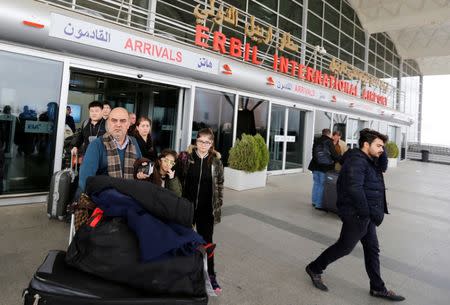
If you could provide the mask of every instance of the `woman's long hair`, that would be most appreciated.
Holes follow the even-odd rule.
[[[141,123],[145,121],[149,122],[150,128],[151,131],[152,125],[152,120],[149,118],[145,116],[141,116],[136,122],[135,126],[138,127]],[[135,136],[139,135],[140,137],[139,131],[135,127],[134,134]],[[149,132],[148,137],[152,138],[151,137],[151,132]]]
[[[175,162],[177,159],[177,155],[176,151],[169,149],[164,149],[159,155],[154,165],[152,175],[150,176],[150,180],[151,182],[160,186],[162,185],[162,177],[160,171],[161,167],[160,163],[161,163],[163,158],[167,157],[169,155],[173,156]]]

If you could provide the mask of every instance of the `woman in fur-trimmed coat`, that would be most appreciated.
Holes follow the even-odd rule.
[[[220,222],[221,218],[221,211],[223,196],[224,171],[220,153],[214,150],[214,135],[211,129],[206,128],[199,131],[196,140],[196,146],[190,146],[187,152],[181,152],[178,159],[180,168],[175,170],[179,174],[183,188],[183,197],[193,202],[195,210],[194,215],[194,224],[198,233],[202,236],[207,243],[213,243],[213,233],[214,225]],[[208,271],[213,288],[216,292],[220,292],[221,288],[217,282],[214,267],[214,256],[208,257]]]

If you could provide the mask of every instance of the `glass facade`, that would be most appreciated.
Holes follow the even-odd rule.
[[[224,43],[225,51],[221,56],[229,56],[229,38],[234,37],[242,41],[242,51],[246,42],[258,48],[257,59],[261,61],[260,68],[274,72],[274,55],[281,56],[357,85],[358,95],[362,93],[361,81],[344,72],[331,72],[330,62],[336,58],[340,64],[343,60],[357,69],[362,70],[390,85],[385,93],[376,87],[367,88],[387,97],[387,107],[416,116],[412,128],[406,133],[409,141],[416,141],[420,138],[419,127],[422,76],[417,63],[412,60],[404,60],[400,57],[392,40],[387,33],[367,34],[348,0],[215,0],[133,0],[129,1],[113,0],[42,0],[102,19],[153,34],[161,38],[168,39],[184,45],[195,46],[195,24],[205,25],[211,33],[215,31],[222,32],[227,38]],[[298,154],[304,148],[287,142],[287,137],[291,137],[290,130],[303,130],[305,121],[303,112],[290,111],[283,113],[284,106],[274,105],[271,109],[269,99],[250,98],[244,95],[227,93],[228,89],[212,90],[196,87],[193,114],[192,139],[200,128],[209,127],[213,129],[216,137],[216,148],[223,154],[226,165],[227,153],[232,144],[234,129],[237,138],[243,133],[260,134],[265,138],[269,133],[269,145],[271,149],[271,169],[287,169],[290,162],[294,168],[303,163]],[[154,116],[155,130],[161,132],[161,139],[168,139],[162,146],[176,147],[175,131],[178,114],[179,98],[183,90],[142,82],[131,82],[127,80],[71,71],[69,104],[85,104],[92,100],[113,100],[113,106],[121,105],[132,111],[142,112]],[[363,119],[354,116],[350,106],[348,114],[337,114],[332,106],[327,111],[315,110],[314,134],[319,136],[323,127],[341,131],[343,138],[355,142],[357,132],[364,126],[372,125],[382,132],[390,132],[387,121]],[[232,5],[237,9],[235,24],[214,20],[221,9],[226,13]],[[253,18],[255,18],[255,36],[245,32]],[[296,78],[293,63],[286,72],[284,76]],[[285,36],[289,32],[294,45],[288,44]],[[203,48],[211,51],[213,35],[209,34],[209,48]],[[108,86],[125,90],[105,91]],[[9,146],[5,146],[7,154],[11,149],[11,141],[6,141]],[[258,40],[253,38],[267,36],[267,41]],[[149,99],[152,105],[148,109],[144,107]],[[243,56],[232,60],[248,61]],[[2,120],[6,121],[7,116],[2,113]],[[273,35],[268,35],[269,29],[273,29]],[[279,45],[284,41],[284,49]],[[81,91],[80,84],[86,87]]]
[[[239,96],[238,114],[237,121],[237,131],[236,138],[240,138],[242,133],[253,135],[260,134],[266,140],[267,130],[268,111],[269,105],[268,101],[260,99],[252,98],[244,96]]]
[[[34,193],[47,191],[53,171],[53,167],[60,95],[62,77],[63,63],[39,58],[0,51],[0,110],[0,132],[2,149],[0,149],[1,157],[4,161],[0,174],[1,179],[0,194]]]
[[[401,90],[404,95],[404,102],[400,106],[399,110],[408,114],[414,115],[413,122],[410,128],[410,132],[408,134],[408,142],[420,142],[420,128],[419,124],[421,116],[420,112],[420,108],[422,87],[422,79],[423,79],[418,66],[414,60],[404,60],[403,63],[402,75],[401,84]]]
[[[365,34],[358,17],[352,8],[346,1],[324,0],[309,1],[308,13],[307,34],[306,41],[312,45],[316,45],[323,46],[328,53],[364,71]]]
[[[215,141],[214,146],[222,155],[222,160],[225,166],[227,163],[229,150],[232,146],[233,142],[234,110],[234,105],[235,95],[229,93],[205,89],[196,88],[194,107],[194,113],[192,129],[192,136],[191,143],[194,145],[198,130],[205,128],[210,128],[214,131]]]

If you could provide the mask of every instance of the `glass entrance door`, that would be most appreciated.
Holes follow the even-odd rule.
[[[155,151],[158,153],[166,148],[177,149],[176,136],[176,132],[178,127],[178,106],[181,88],[170,85],[133,79],[94,71],[90,71],[75,69],[71,69],[71,75],[68,99],[68,104],[74,109],[79,109],[78,116],[74,117],[77,129],[81,127],[83,121],[89,118],[89,112],[88,107],[89,103],[95,100],[103,102],[108,102],[112,108],[117,107],[124,107],[131,113],[135,113],[138,118],[142,116],[149,117],[152,121],[151,134]],[[66,155],[66,159],[71,157]]]
[[[366,127],[367,123],[366,121],[350,118],[348,119],[346,137],[346,142],[349,147],[349,148],[353,148],[358,147],[359,132]]]
[[[284,143],[285,128],[286,114],[286,107],[274,104],[272,105],[271,114],[270,129],[269,142],[270,162],[269,160],[268,170],[270,171],[283,170],[283,165]]]
[[[270,159],[268,169],[274,173],[283,173],[300,170],[303,166],[303,151],[304,133],[305,111],[291,107],[275,104],[273,104],[271,108],[271,115],[270,128],[269,143]]]

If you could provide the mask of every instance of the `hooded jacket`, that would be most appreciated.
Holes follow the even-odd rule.
[[[215,225],[221,221],[221,209],[223,202],[223,194],[224,172],[223,165],[221,159],[221,154],[214,150],[210,152],[212,183],[212,211],[214,218]],[[195,153],[196,145],[192,145],[188,147],[187,152],[181,152],[179,155],[177,165],[175,172],[179,174],[180,181],[183,187],[183,192],[187,191],[186,190],[186,177],[190,166],[191,166],[195,163],[193,155]]]
[[[368,217],[378,226],[382,223],[384,217],[384,213],[388,213],[385,192],[385,186],[382,171],[377,162],[377,159],[372,159],[359,149],[351,149],[342,158],[343,165],[337,181],[337,193],[338,197],[337,201],[338,213],[341,218],[352,216],[363,218]]]

